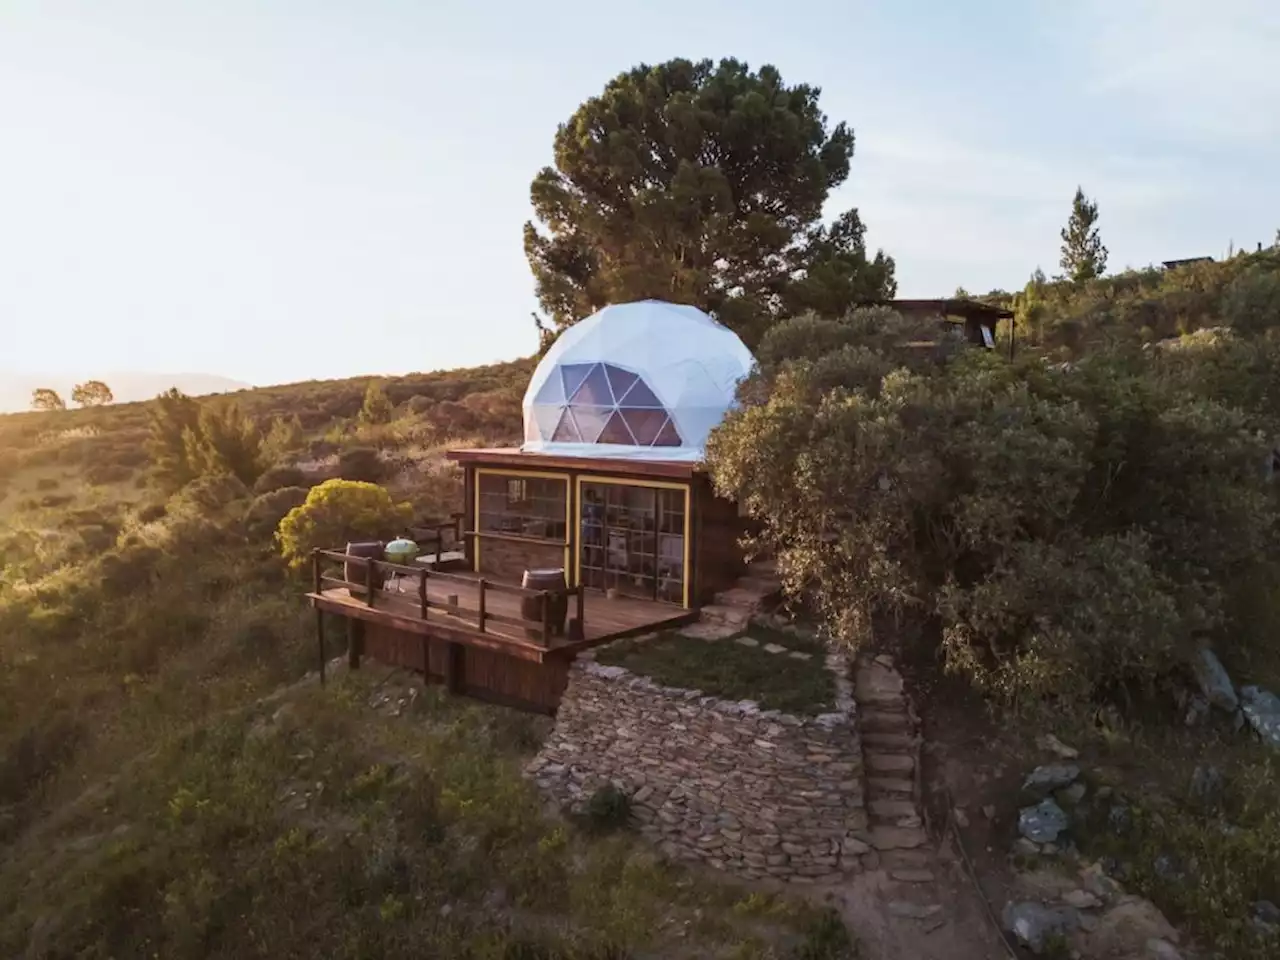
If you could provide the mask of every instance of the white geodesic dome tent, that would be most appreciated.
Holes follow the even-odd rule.
[[[561,334],[536,368],[523,400],[525,431],[524,451],[588,457],[696,461],[702,458],[707,437],[734,403],[737,383],[750,372],[755,360],[737,335],[695,307],[650,300],[609,306],[575,324]]]

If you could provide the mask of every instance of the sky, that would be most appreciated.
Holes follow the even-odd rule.
[[[868,241],[896,258],[900,297],[926,297],[1020,287],[1035,268],[1056,272],[1061,229],[1077,184],[1098,201],[1111,270],[1271,243],[1280,225],[1280,9],[1272,0],[1023,0],[790,3],[645,0],[644,4],[281,0],[0,0],[0,374],[108,370],[212,373],[256,384],[438,369],[516,358],[535,349],[533,282],[520,244],[531,178],[551,157],[555,127],[614,76],[642,62],[725,56],[777,66],[787,82],[816,84],[829,119],[848,122],[857,138],[850,179],[830,197],[828,216],[856,205],[868,227]]]

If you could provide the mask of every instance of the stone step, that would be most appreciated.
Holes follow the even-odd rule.
[[[868,802],[868,809],[872,815],[888,820],[895,820],[903,818],[918,818],[918,813],[912,800],[906,798],[888,797],[872,799]]]
[[[870,841],[873,848],[881,851],[919,848],[927,843],[927,836],[921,827],[912,827],[882,826],[878,825],[870,827]]]
[[[758,594],[763,598],[768,598],[780,592],[782,588],[781,582],[777,578],[767,574],[758,575],[753,573],[749,573],[739,578],[735,583],[735,587]]]
[[[892,879],[902,882],[911,883],[930,883],[934,881],[934,875],[930,870],[919,867],[902,867],[889,870]]]
[[[720,605],[709,605],[701,608],[700,617],[705,622],[726,624],[733,626],[744,627],[749,623],[751,616],[751,611],[739,607]]]
[[[905,712],[905,707],[900,694],[893,693],[875,689],[868,689],[855,685],[855,698],[857,702],[877,711],[881,709],[891,712]]]
[[[908,778],[884,777],[869,776],[866,781],[868,798],[874,797],[898,795],[903,796],[911,796],[914,792],[914,781]]]
[[[775,558],[769,557],[758,557],[747,564],[747,570],[749,575],[763,576],[772,576],[776,574],[777,567]]]
[[[909,752],[913,754],[917,745],[914,737],[905,733],[872,731],[863,734],[862,741],[864,748],[873,749],[879,752]]]
[[[896,849],[884,851],[880,856],[882,864],[886,869],[892,870],[896,869],[911,870],[925,869],[932,865],[933,859],[929,851],[923,848],[914,849]]]
[[[716,604],[721,605],[742,608],[754,613],[764,605],[764,595],[756,591],[736,586],[716,593],[715,598]]]
[[[876,709],[861,711],[859,718],[860,728],[864,734],[871,733],[910,733],[912,728],[909,717],[903,712],[886,711],[881,706]]]
[[[865,765],[868,770],[875,773],[902,774],[909,774],[915,769],[915,762],[912,756],[901,754],[887,754],[868,751],[865,755]]]

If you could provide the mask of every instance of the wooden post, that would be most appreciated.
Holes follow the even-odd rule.
[[[428,571],[424,568],[420,573],[418,588],[421,618],[425,621],[428,617],[427,582]]]
[[[584,606],[585,606],[584,598],[585,590],[581,583],[577,585],[576,607],[576,613],[579,629],[582,635],[577,639],[583,639],[585,635]]]
[[[353,670],[359,669],[364,647],[365,624],[361,621],[354,618],[347,618],[348,647],[348,667]]]
[[[543,618],[543,645],[547,647],[551,645],[550,641],[551,635],[551,610],[550,593],[545,590],[541,592],[541,598]]]
[[[436,531],[436,542],[435,565],[438,569],[442,564],[443,544],[443,531],[441,527],[437,526]]]
[[[465,687],[465,645],[453,642],[447,643],[445,672],[446,676],[446,687],[450,693],[461,695]]]
[[[486,607],[486,582],[484,578],[480,578],[478,582],[479,584],[479,591],[478,606],[479,610],[478,623],[478,629],[480,633],[485,633]]]
[[[370,557],[366,562],[366,603],[369,608],[375,607],[374,586],[375,567],[376,561]]]
[[[325,685],[326,674],[324,631],[324,612],[318,605],[316,608],[317,622],[317,630],[319,665],[319,680],[322,687]]]
[[[322,589],[321,568],[321,562],[319,548],[312,549],[312,561],[314,588],[314,592],[320,594]]]

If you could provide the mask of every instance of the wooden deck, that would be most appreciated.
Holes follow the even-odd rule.
[[[334,586],[307,594],[313,605],[328,612],[372,623],[381,623],[406,632],[430,636],[538,662],[549,659],[572,658],[576,652],[611,640],[689,623],[697,617],[697,613],[672,604],[620,597],[613,599],[592,590],[583,592],[583,635],[578,641],[555,635],[545,645],[538,636],[530,637],[522,626],[493,621],[497,618],[520,620],[520,596],[489,590],[486,597],[486,628],[480,632],[474,612],[479,607],[479,577],[468,572],[452,573],[450,581],[428,578],[426,584],[429,605],[426,618],[422,617],[417,583],[409,578],[376,591],[373,605],[346,587]],[[450,598],[456,596],[456,613],[449,612]],[[575,613],[571,602],[570,617]]]

